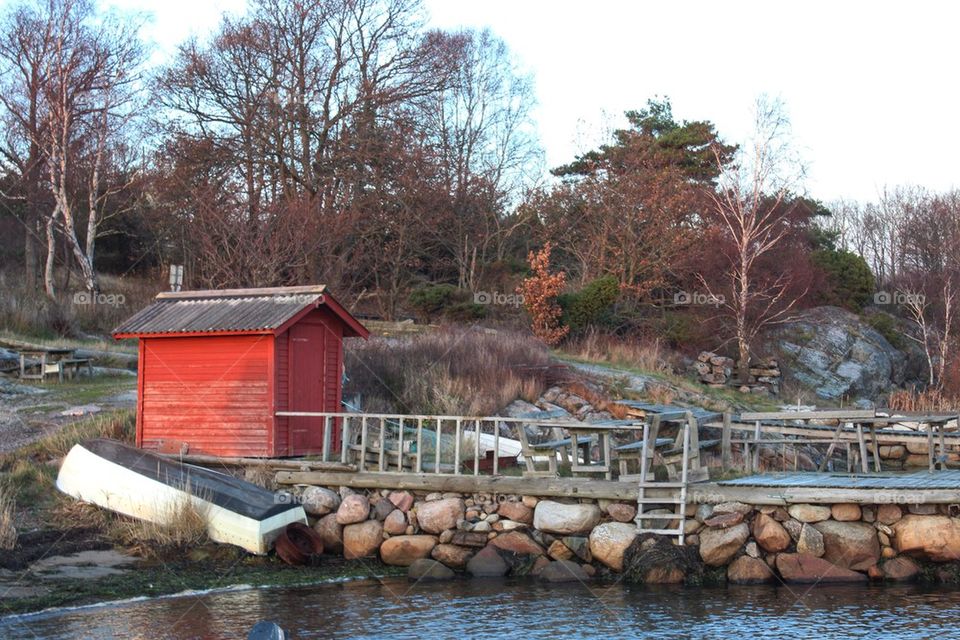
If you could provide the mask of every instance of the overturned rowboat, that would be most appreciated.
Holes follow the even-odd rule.
[[[179,462],[127,445],[107,439],[93,439],[75,445],[64,459],[57,480],[57,488],[70,496],[131,517],[160,524],[169,524],[185,506],[189,505],[205,519],[210,540],[236,545],[254,554],[267,554],[279,534],[292,522],[307,523],[303,508],[249,482],[204,468]]]

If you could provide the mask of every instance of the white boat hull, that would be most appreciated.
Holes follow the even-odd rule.
[[[59,490],[77,499],[138,519],[165,525],[188,502],[206,519],[208,536],[214,541],[238,546],[254,554],[263,555],[271,549],[276,538],[290,522],[308,522],[303,507],[295,506],[263,518],[252,517],[217,504],[205,496],[202,490],[194,493],[191,487],[178,487],[162,482],[98,455],[81,444],[73,447],[63,461],[56,484]]]

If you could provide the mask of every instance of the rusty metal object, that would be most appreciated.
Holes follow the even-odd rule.
[[[275,547],[278,556],[287,563],[293,565],[300,565],[313,564],[323,552],[323,542],[319,535],[310,527],[302,523],[290,523],[276,540]]]

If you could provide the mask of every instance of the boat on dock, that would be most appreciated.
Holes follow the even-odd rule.
[[[227,474],[184,463],[108,439],[93,439],[76,444],[63,460],[56,483],[59,490],[77,499],[135,518],[160,524],[168,523],[184,505],[190,504],[206,519],[209,537],[217,542],[235,545],[257,555],[266,554],[282,531],[292,522],[307,523],[306,515],[301,505],[278,500],[277,495],[258,486]]]

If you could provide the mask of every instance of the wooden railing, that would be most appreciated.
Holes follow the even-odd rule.
[[[322,461],[338,460],[342,463],[354,463],[359,471],[390,471],[458,475],[468,472],[478,476],[488,465],[481,455],[491,448],[494,452],[488,471],[494,475],[500,474],[501,427],[506,426],[512,439],[517,440],[516,455],[530,456],[545,455],[532,449],[524,428],[530,426],[543,430],[552,438],[560,434],[557,430],[584,424],[573,420],[552,420],[490,416],[418,415],[332,412],[279,411],[277,417],[303,417],[322,418],[325,426],[321,456]],[[333,430],[340,432],[340,451],[333,451]]]

